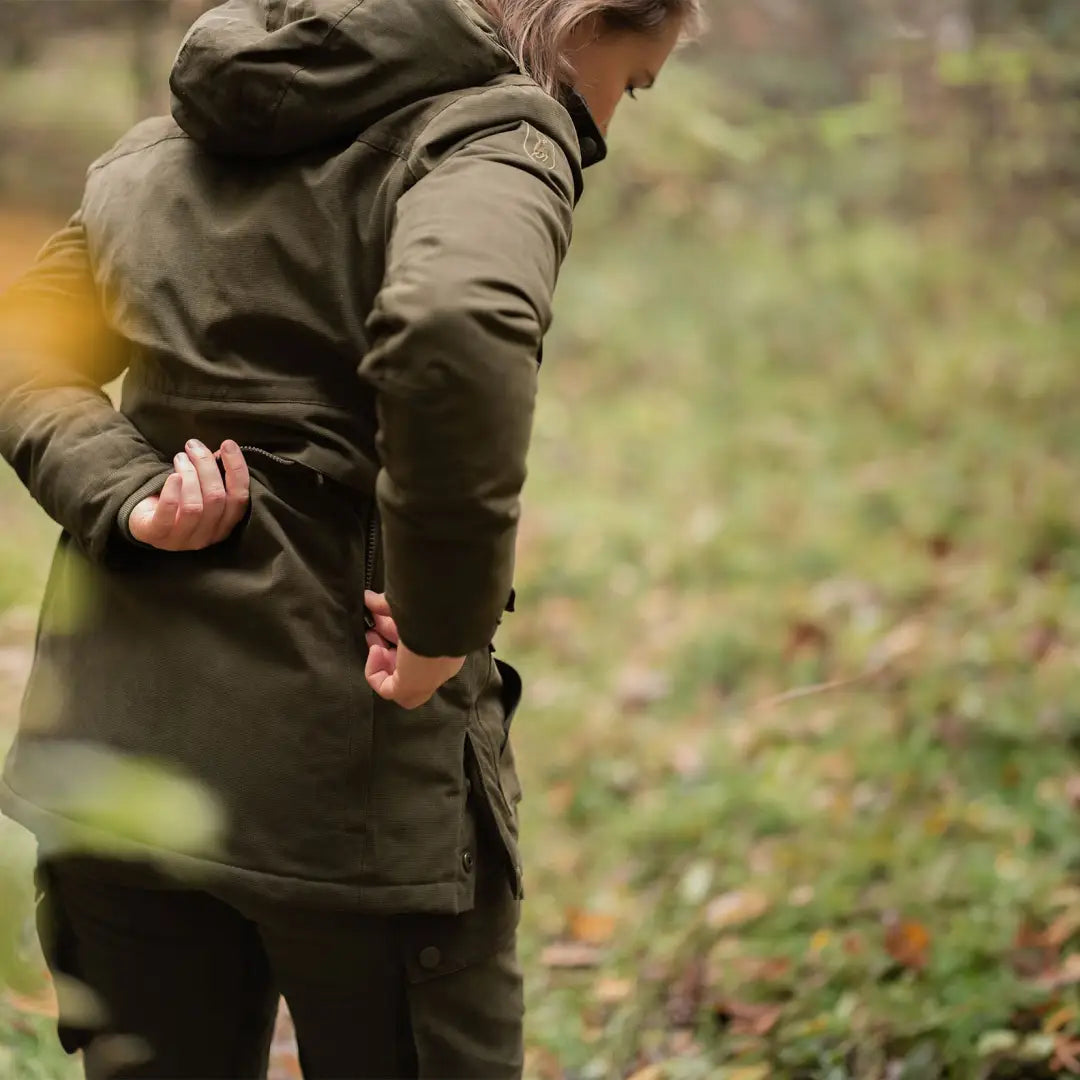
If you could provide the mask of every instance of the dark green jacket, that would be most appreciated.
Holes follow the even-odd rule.
[[[163,763],[203,783],[221,801],[229,826],[218,856],[185,863],[228,886],[384,911],[458,911],[470,908],[477,827],[496,835],[519,888],[515,806],[520,795],[507,736],[521,681],[488,648],[511,588],[515,533],[536,389],[538,355],[585,165],[603,155],[603,141],[578,99],[566,108],[521,74],[469,0],[232,0],[203,17],[186,37],[172,74],[173,116],[141,123],[90,169],[82,208],[5,300],[0,326],[0,450],[63,532],[51,575],[20,735],[6,765],[0,807],[50,839],[79,819],[58,754],[73,741]],[[200,553],[171,554],[137,546],[123,532],[131,506],[163,485],[172,457],[192,435],[215,447],[226,437],[247,446],[254,480],[250,518],[228,542]],[[463,670],[425,706],[410,713],[377,698],[364,680],[363,587],[386,588],[404,642],[425,655],[469,655]],[[126,370],[121,410],[114,411],[99,387]]]

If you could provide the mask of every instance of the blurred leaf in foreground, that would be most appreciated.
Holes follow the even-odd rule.
[[[44,851],[78,851],[119,856],[131,855],[168,859],[170,854],[207,856],[218,850],[222,819],[216,800],[202,787],[160,762],[126,757],[88,744],[55,741],[21,749],[19,768],[34,790],[41,793],[38,801],[52,812],[54,832],[40,837]]]

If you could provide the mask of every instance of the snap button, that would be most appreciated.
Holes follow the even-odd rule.
[[[462,854],[461,860],[463,868],[467,873],[472,871],[474,866],[474,857],[472,851],[467,848]]]
[[[420,966],[426,970],[433,970],[437,968],[441,961],[441,954],[439,948],[432,946],[424,948],[419,955],[419,960]]]

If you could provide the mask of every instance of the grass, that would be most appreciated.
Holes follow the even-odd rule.
[[[522,946],[529,991],[528,1076],[837,1080],[1046,1077],[1074,1072],[1080,1024],[1080,511],[1076,491],[1080,263],[1045,223],[1018,224],[1002,248],[989,249],[946,221],[905,226],[873,217],[842,225],[829,216],[794,230],[697,202],[690,215],[676,192],[627,220],[592,176],[545,363],[519,561],[519,611],[505,621],[498,649],[524,671],[527,696],[515,729],[528,874]],[[40,583],[42,521],[5,490],[0,605],[33,600]],[[58,1054],[44,1025],[19,1026],[0,1016],[0,1048],[27,1077],[59,1078]]]
[[[516,736],[526,782],[525,835],[532,875],[526,942],[539,1073],[548,1059],[592,1077],[667,1060],[659,1075],[875,1077],[909,1060],[912,1077],[1052,1075],[1050,1060],[1080,1020],[1068,959],[1078,910],[1076,812],[1080,520],[1071,491],[1079,438],[1073,410],[1080,289],[1076,261],[1021,237],[1007,259],[990,260],[952,233],[872,221],[789,245],[760,234],[712,235],[698,223],[683,235],[620,230],[591,243],[563,281],[560,341],[545,372],[520,579],[521,611],[509,622],[503,649],[522,658],[531,695]],[[605,948],[599,968],[584,975],[544,968],[542,941],[600,927]],[[821,691],[776,703],[786,689],[810,686]]]

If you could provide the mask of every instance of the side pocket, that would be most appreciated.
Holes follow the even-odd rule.
[[[467,731],[465,743],[465,765],[466,775],[478,797],[476,803],[479,820],[477,825],[495,841],[505,857],[507,872],[515,898],[522,898],[522,871],[518,847],[514,813],[503,791],[496,766],[482,740],[477,738],[473,731]]]
[[[500,659],[494,660],[501,679],[500,695],[503,714],[503,736],[496,763],[501,788],[513,815],[512,824],[516,835],[517,829],[517,807],[522,798],[522,789],[517,773],[514,753],[510,738],[511,725],[521,701],[523,689],[521,676],[515,668]]]
[[[501,696],[503,708],[503,739],[500,748],[500,755],[506,751],[509,741],[510,727],[521,700],[523,691],[523,686],[520,674],[513,666],[498,658],[493,658],[501,679]]]

